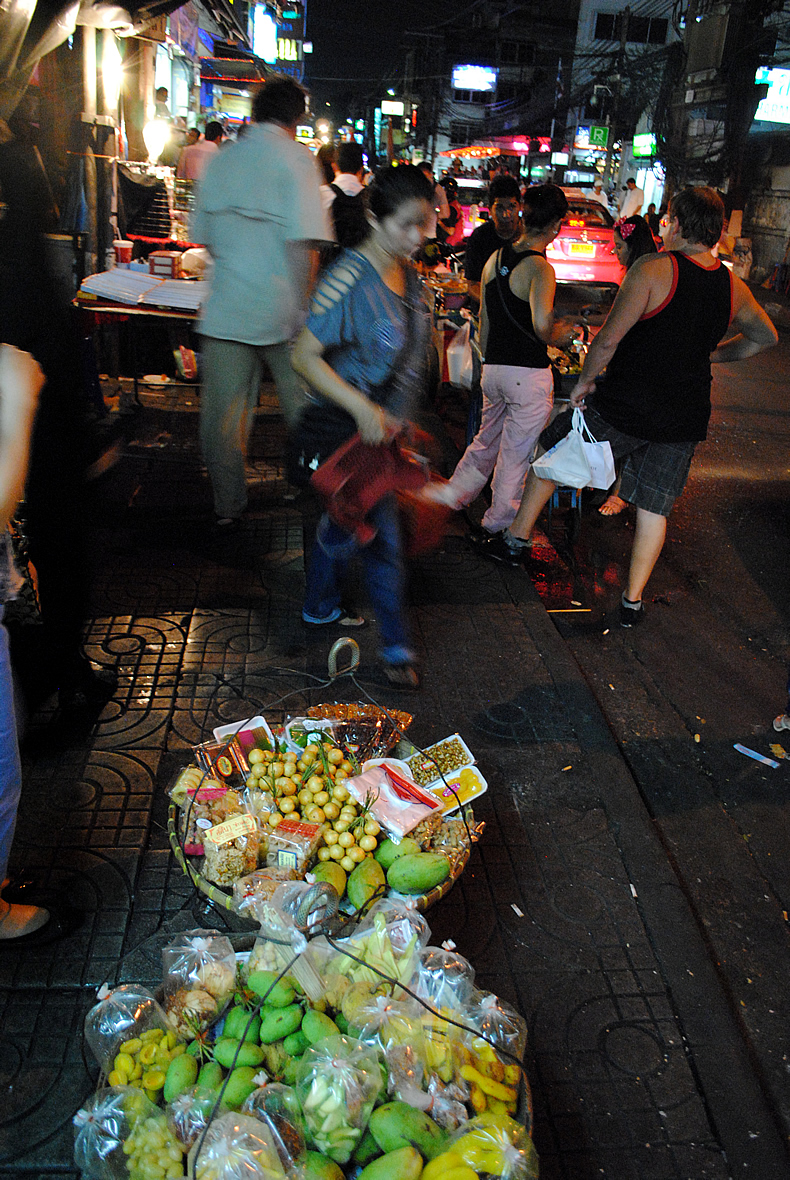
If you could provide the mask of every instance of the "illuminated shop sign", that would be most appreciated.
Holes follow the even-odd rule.
[[[756,71],[755,80],[757,84],[767,84],[769,88],[766,97],[761,100],[757,107],[755,115],[755,120],[783,123],[790,123],[790,69],[762,67]]]
[[[489,67],[474,65],[456,65],[452,71],[452,87],[457,90],[465,90],[479,92],[490,92],[496,90],[497,82],[497,70]]]
[[[381,114],[391,116],[403,116],[405,110],[403,101],[395,100],[383,100],[381,103]]]
[[[299,42],[291,38],[279,37],[277,41],[277,56],[279,61],[296,61],[300,60],[299,51]]]
[[[632,154],[634,158],[647,157],[651,157],[655,155],[656,149],[656,137],[654,133],[634,135],[632,150]]]
[[[274,19],[261,3],[254,6],[253,18],[252,39],[252,48],[254,54],[268,64],[275,65],[278,54],[277,45],[277,27]]]

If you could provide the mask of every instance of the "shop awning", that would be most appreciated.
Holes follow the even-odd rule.
[[[240,85],[256,85],[268,76],[269,71],[261,59],[254,57],[237,57],[231,58],[200,58],[201,74],[201,81],[233,83]]]
[[[462,147],[447,149],[437,154],[443,157],[470,158],[490,158],[502,155],[515,155],[524,154],[507,147],[503,147],[491,140]]]

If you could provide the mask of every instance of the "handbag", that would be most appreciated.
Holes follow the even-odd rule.
[[[290,483],[303,488],[308,487],[314,472],[358,430],[353,416],[333,403],[323,399],[320,403],[312,402],[305,408],[295,429],[289,435],[286,445],[286,475]]]
[[[559,485],[578,489],[588,486],[592,478],[592,471],[585,447],[582,431],[584,426],[583,414],[577,408],[573,413],[571,428],[567,435],[532,463],[532,469],[537,477],[554,482]]]

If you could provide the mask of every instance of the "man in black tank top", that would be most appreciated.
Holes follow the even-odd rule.
[[[710,188],[700,187],[677,193],[660,225],[665,252],[640,258],[627,272],[607,320],[591,345],[570,405],[585,408],[586,421],[595,438],[610,441],[614,458],[622,460],[620,496],[636,507],[636,526],[627,585],[620,604],[620,623],[629,628],[643,619],[642,593],[664,544],[667,516],[684,487],[695,445],[705,439],[710,411],[711,363],[730,362],[755,355],[777,343],[777,332],[744,283],[725,269],[712,252],[722,233],[724,207],[719,195]],[[523,549],[541,511],[556,487],[530,472],[519,512],[509,528],[489,541],[489,556],[509,562]],[[541,435],[540,444],[548,450],[570,431],[571,413],[559,416]],[[729,327],[737,333],[720,344]]]

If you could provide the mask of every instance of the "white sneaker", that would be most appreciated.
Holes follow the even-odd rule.
[[[776,717],[773,722],[773,728],[777,731],[790,730],[790,715],[784,714]]]

